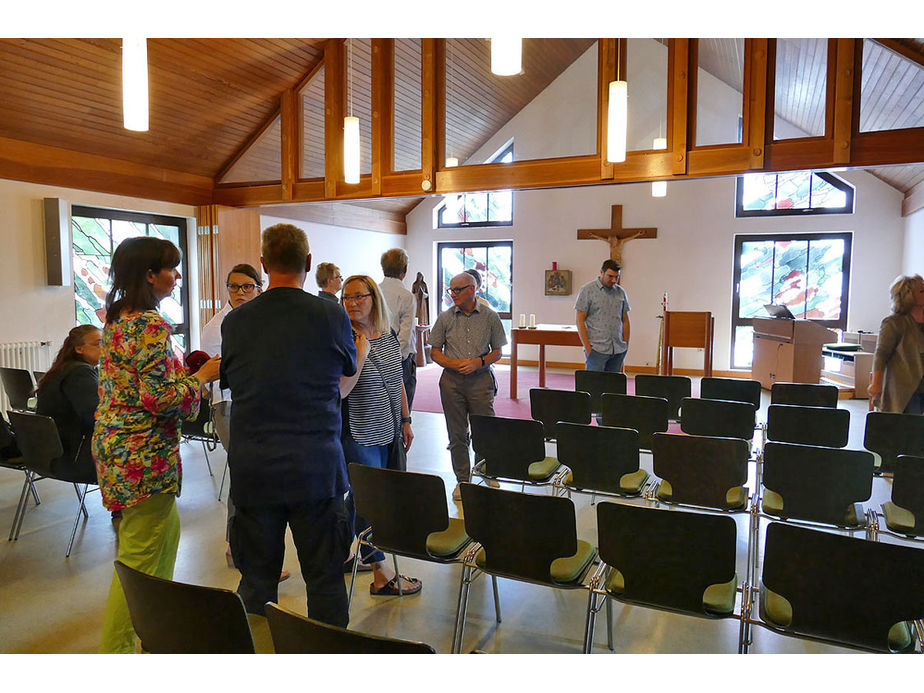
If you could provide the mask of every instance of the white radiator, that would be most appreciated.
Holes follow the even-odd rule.
[[[36,371],[47,371],[51,364],[53,359],[52,345],[50,341],[30,341],[24,342],[0,343],[0,367],[16,368],[26,370],[32,373]],[[0,411],[4,416],[9,407],[9,400],[4,389],[0,386]]]

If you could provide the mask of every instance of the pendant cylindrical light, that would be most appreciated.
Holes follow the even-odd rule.
[[[491,38],[491,70],[493,74],[501,76],[518,75],[522,69],[522,38]]]
[[[445,168],[453,167],[457,167],[459,164],[458,158],[454,157],[446,157]]]
[[[627,133],[627,82],[623,80],[609,82],[609,92],[607,122],[607,161],[617,163],[626,161]]]
[[[149,118],[148,73],[146,42],[146,38],[122,38],[122,76],[123,98],[123,119],[124,127],[129,130],[145,132],[149,130]]]
[[[651,193],[652,197],[665,197],[667,189],[667,181],[654,181],[652,184]],[[659,137],[653,140],[653,150],[667,150],[667,138]]]
[[[344,118],[344,172],[345,182],[349,184],[358,184],[360,181],[360,144],[359,121],[358,117],[348,116]]]

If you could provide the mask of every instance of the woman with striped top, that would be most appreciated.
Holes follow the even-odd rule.
[[[343,413],[342,442],[346,461],[383,468],[387,466],[391,446],[399,436],[406,452],[410,447],[413,437],[402,372],[402,358],[398,339],[390,329],[385,302],[376,283],[367,275],[352,275],[345,281],[342,296],[342,304],[351,320],[357,347],[357,374],[342,380]],[[361,552],[363,564],[373,572],[373,581],[369,586],[372,595],[408,595],[420,592],[422,585],[419,579],[399,576],[385,562],[384,554],[362,546]],[[369,527],[368,520],[356,515],[355,528],[357,535]],[[348,561],[344,568],[352,569],[352,561]]]

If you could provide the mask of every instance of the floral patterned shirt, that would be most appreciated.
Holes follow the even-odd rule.
[[[135,316],[119,318],[115,323],[107,323],[104,328],[99,370],[100,380],[100,404],[96,414],[92,446],[103,504],[109,510],[113,511],[133,506],[158,493],[179,495],[182,474],[179,450],[181,419],[197,417],[200,401],[199,381],[188,373],[172,353],[169,325],[157,311],[149,310]]]

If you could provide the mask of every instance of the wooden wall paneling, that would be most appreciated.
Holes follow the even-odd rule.
[[[900,40],[889,38],[876,38],[871,39],[901,56],[916,63],[916,64],[924,68],[924,53],[904,43]]]
[[[613,38],[600,38],[598,42],[598,88],[597,101],[598,105],[597,128],[597,152],[600,162],[600,179],[611,180],[614,175],[615,165],[607,160],[608,135],[607,131],[609,83],[616,79],[617,69],[617,63],[620,53],[617,48],[617,40]],[[626,62],[622,62],[623,68]]]
[[[204,326],[218,310],[218,302],[221,298],[216,278],[216,262],[217,230],[216,205],[203,205],[196,208],[198,273],[197,278],[200,301],[198,305],[200,326]]]
[[[592,184],[601,182],[599,160],[594,154],[585,156],[535,160],[515,161],[504,165],[486,164],[454,167],[437,171],[437,192],[475,192],[488,190],[519,189]]]
[[[215,205],[215,217],[217,225],[217,259],[215,278],[222,301],[227,300],[225,285],[226,278],[233,266],[242,263],[249,263],[260,272],[261,242],[260,215],[258,209],[239,209]]]
[[[297,107],[297,92],[291,89],[287,89],[281,95],[281,105],[280,109],[281,117],[281,191],[282,199],[292,200],[293,186],[297,177],[300,155],[300,113],[301,109]]]
[[[277,184],[224,186],[215,188],[212,194],[213,201],[218,204],[235,207],[277,203],[284,201],[281,195],[281,186]]]
[[[763,167],[767,170],[783,171],[804,170],[815,168],[825,168],[831,166],[832,144],[832,138],[800,138],[796,139],[780,140],[768,143]]]
[[[420,171],[406,171],[392,174],[384,178],[383,182],[382,195],[399,197],[418,196],[422,195],[422,180]]]
[[[216,184],[221,185],[222,180],[248,151],[258,143],[263,135],[273,126],[276,120],[280,115],[280,108],[276,107],[269,117],[263,122],[261,126],[248,137],[244,145],[239,148],[225,164],[223,164],[215,177]],[[265,181],[252,181],[256,183]]]
[[[368,208],[355,204],[348,204],[341,201],[299,205],[290,205],[278,207],[268,206],[261,209],[264,213],[275,216],[326,225],[348,227],[395,234],[406,234],[407,230],[404,214]]]
[[[309,180],[297,181],[293,186],[293,201],[320,201],[325,199],[325,184],[324,180],[313,179],[315,180]]]
[[[748,171],[750,167],[750,154],[747,146],[737,145],[713,145],[715,146],[690,149],[688,156],[688,176],[727,174],[731,175]]]
[[[687,169],[688,131],[691,124],[688,117],[690,101],[690,68],[691,62],[690,39],[668,39],[668,148],[672,156],[671,174],[676,175],[685,174]]]
[[[832,162],[840,164],[850,163],[852,137],[857,131],[859,122],[861,62],[862,58],[862,45],[859,39],[841,38],[836,42],[836,65],[834,103],[833,141]]]
[[[879,166],[891,164],[912,163],[924,162],[924,127],[895,130],[855,133],[851,142],[851,154],[849,165],[865,167]]]
[[[749,151],[749,169],[759,169],[763,167],[768,130],[772,130],[772,117],[768,128],[767,119],[767,105],[773,94],[767,94],[774,90],[774,81],[768,77],[769,62],[768,39],[762,38],[750,38],[745,40],[745,63],[744,108],[743,118],[745,131],[742,136]]]

